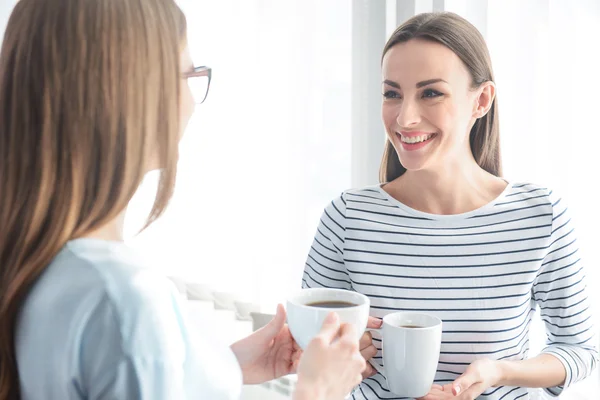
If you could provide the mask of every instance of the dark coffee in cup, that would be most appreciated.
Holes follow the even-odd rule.
[[[350,302],[340,301],[317,301],[319,302],[306,303],[307,306],[323,308],[345,308],[357,306],[358,305]]]
[[[287,321],[291,334],[298,345],[305,350],[312,339],[319,334],[324,321],[329,313],[334,312],[338,315],[340,324],[351,324],[354,328],[357,343],[365,331],[368,322],[370,301],[368,297],[354,291],[326,288],[303,289],[290,297],[287,302]],[[403,321],[407,324],[419,324],[419,321]]]
[[[405,328],[423,328],[422,326],[414,325],[401,325],[398,327]]]

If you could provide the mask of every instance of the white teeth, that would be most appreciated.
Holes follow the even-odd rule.
[[[401,141],[405,143],[412,144],[419,143],[427,140],[434,136],[433,132],[432,134],[413,137],[407,137],[403,135],[401,135]]]

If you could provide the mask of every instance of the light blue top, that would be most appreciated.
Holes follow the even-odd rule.
[[[212,399],[238,399],[241,389],[241,373],[234,355],[227,346],[218,346],[202,332],[193,332],[184,307],[172,283],[166,278],[149,269],[137,253],[123,243],[91,239],[79,239],[68,243],[47,268],[31,290],[20,313],[16,331],[16,348],[22,395],[23,400],[44,399]]]

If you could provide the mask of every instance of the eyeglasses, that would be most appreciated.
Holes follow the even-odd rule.
[[[198,67],[194,67],[193,71],[189,72],[183,74],[187,81],[193,96],[196,104],[203,103],[207,97],[210,86],[211,78],[211,68],[204,66],[200,66]]]

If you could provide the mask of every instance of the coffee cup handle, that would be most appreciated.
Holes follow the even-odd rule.
[[[385,376],[383,367],[382,367],[371,359],[367,361],[371,364],[371,366],[381,374],[384,376]],[[368,328],[367,327],[366,332],[376,332],[380,334],[382,334],[382,330],[380,327],[379,329],[375,328]]]

